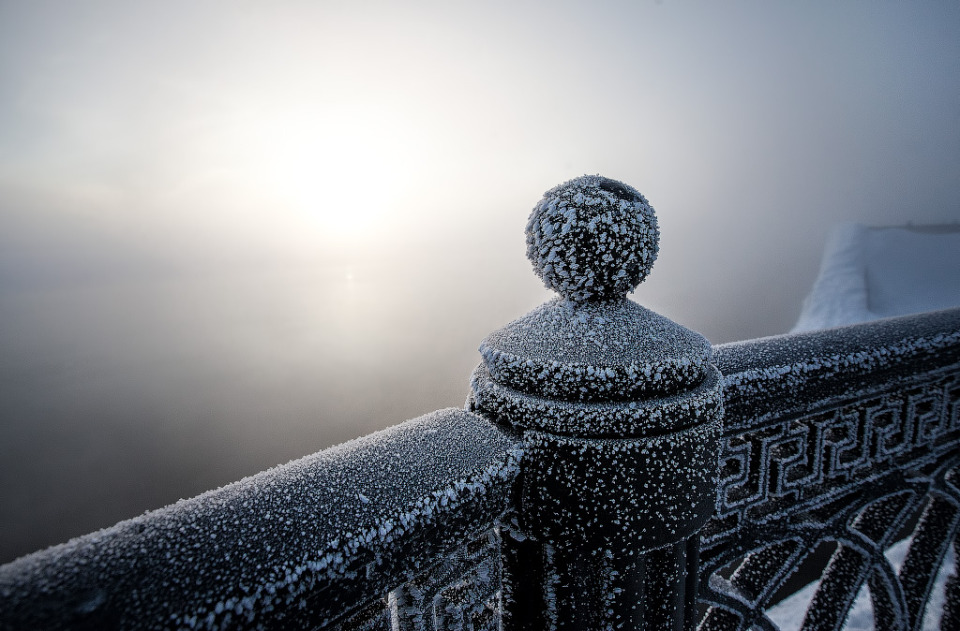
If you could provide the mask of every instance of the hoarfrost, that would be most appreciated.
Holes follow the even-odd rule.
[[[704,377],[711,359],[711,347],[705,338],[629,300],[574,304],[557,297],[487,337],[479,348],[487,369],[495,381],[530,394],[583,401],[625,401],[659,395],[697,385]]]
[[[465,511],[478,519],[484,515],[492,522],[507,507],[509,483],[518,473],[523,447],[486,421],[463,410],[448,408],[301,459],[194,498],[0,566],[0,607],[6,619],[15,619],[32,628],[62,628],[66,607],[88,624],[129,628],[177,627],[214,629],[239,626],[258,628],[261,620],[287,620],[292,626],[304,615],[335,617],[356,603],[358,585],[366,579],[364,590],[386,589],[431,555],[415,553],[418,546],[429,549],[455,541],[477,527],[460,516]],[[303,600],[318,589],[324,589],[324,599]],[[89,595],[75,603],[78,593]]]
[[[549,190],[532,211],[527,226],[527,255],[547,287],[553,289],[572,302],[579,303],[591,300],[618,299],[636,287],[650,271],[658,252],[659,229],[652,207],[638,191],[621,182],[598,176],[584,175]]]
[[[598,629],[635,628],[646,606],[653,627],[684,614],[637,586],[675,584],[686,571],[689,540],[714,513],[723,409],[720,374],[713,364],[710,344],[701,336],[625,298],[648,273],[658,253],[658,230],[654,211],[639,193],[624,184],[596,176],[584,176],[549,191],[532,213],[527,230],[528,255],[538,275],[561,295],[490,335],[480,345],[483,362],[474,372],[468,406],[524,436],[525,450],[518,528],[523,532],[504,545],[525,545],[525,535],[537,542],[543,578],[542,605],[549,626]]]
[[[777,626],[780,631],[799,631],[807,608],[820,582],[814,581],[767,610],[767,615]],[[945,585],[948,577],[955,572],[955,557],[951,546],[938,572],[925,613],[922,627],[922,631],[940,631],[940,617],[943,607]],[[870,601],[870,595],[866,584],[858,593],[843,627],[844,631],[872,631],[875,627],[874,613]],[[899,572],[910,543],[910,539],[904,539],[886,551],[886,556],[895,572]]]

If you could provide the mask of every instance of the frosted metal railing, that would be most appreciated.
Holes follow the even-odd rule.
[[[764,611],[824,568],[823,578],[806,614],[804,629],[839,629],[861,586],[868,585],[876,629],[920,629],[931,588],[948,546],[956,542],[960,513],[957,473],[960,465],[960,308],[840,328],[717,346],[716,361],[724,376],[725,422],[717,513],[702,532],[703,587],[699,598],[712,604],[702,629],[775,629]],[[960,629],[960,594],[954,577],[949,584],[941,630]],[[883,551],[905,537],[913,538],[901,571],[895,571]]]
[[[7,564],[0,571],[0,629],[255,628],[291,629],[325,627],[363,628],[357,621],[371,612],[357,609],[371,602],[385,612],[389,590],[430,569],[455,548],[469,550],[461,564],[495,565],[496,545],[487,543],[497,517],[506,510],[512,481],[518,473],[519,445],[487,422],[462,410],[448,408],[348,443]],[[499,590],[495,569],[476,588]],[[402,609],[407,602],[393,602]]]
[[[704,338],[624,298],[650,270],[657,253],[658,224],[647,201],[631,187],[599,177],[583,177],[549,191],[534,210],[528,229],[528,255],[545,283],[562,295],[485,338],[465,410],[441,410],[0,567],[0,629],[207,628],[381,630],[430,629],[775,629],[769,608],[807,582],[823,576],[806,612],[803,629],[840,629],[856,594],[868,585],[878,629],[918,629],[935,573],[958,531],[960,500],[955,480],[960,452],[960,309],[828,330],[711,347]],[[954,576],[948,584],[942,629],[959,629],[960,591]],[[906,536],[912,543],[899,572],[882,552]]]

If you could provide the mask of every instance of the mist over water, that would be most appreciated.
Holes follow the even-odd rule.
[[[815,277],[826,233],[839,220],[882,225],[960,221],[960,8],[954,5],[709,3],[491,4],[469,7],[427,2],[356,10],[336,3],[286,3],[270,8],[244,3],[59,4],[0,4],[0,562],[441,407],[463,405],[481,338],[549,298],[524,257],[523,225],[543,191],[569,178],[592,172],[623,180],[641,191],[656,209],[662,234],[659,261],[632,298],[720,343],[788,331]]]

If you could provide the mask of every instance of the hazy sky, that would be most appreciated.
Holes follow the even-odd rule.
[[[524,258],[523,225],[543,191],[572,177],[594,172],[625,181],[643,192],[657,211],[662,233],[660,258],[634,299],[720,342],[783,332],[791,327],[816,274],[825,234],[838,221],[890,224],[960,221],[960,4],[953,2],[302,2],[0,2],[0,463],[0,539],[11,540],[56,519],[87,529],[336,442],[444,405],[461,405],[481,337],[548,298]],[[81,519],[82,505],[114,502],[116,511]],[[52,490],[78,498],[74,507]]]

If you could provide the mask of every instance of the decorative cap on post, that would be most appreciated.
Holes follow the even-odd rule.
[[[598,176],[582,176],[548,191],[532,212],[527,227],[527,255],[544,284],[562,295],[488,336],[479,347],[485,363],[475,375],[473,390],[480,408],[511,424],[569,435],[631,436],[684,423],[690,413],[675,415],[663,407],[646,415],[638,414],[638,401],[688,390],[703,382],[711,363],[711,347],[704,337],[625,298],[651,270],[658,252],[659,231],[654,210],[640,193],[625,184]],[[630,405],[602,408],[564,405],[559,402],[634,402]],[[556,400],[545,410],[543,397]]]
[[[479,347],[484,361],[473,374],[470,408],[524,434],[525,451],[517,528],[526,535],[528,544],[505,542],[505,570],[512,595],[507,600],[515,629],[690,628],[696,613],[697,533],[714,511],[722,408],[719,372],[712,362],[712,350],[706,338],[625,298],[648,275],[658,254],[659,227],[652,207],[638,191],[622,183],[598,176],[582,176],[548,191],[532,212],[527,227],[527,253],[538,276],[561,295],[486,337]]]

